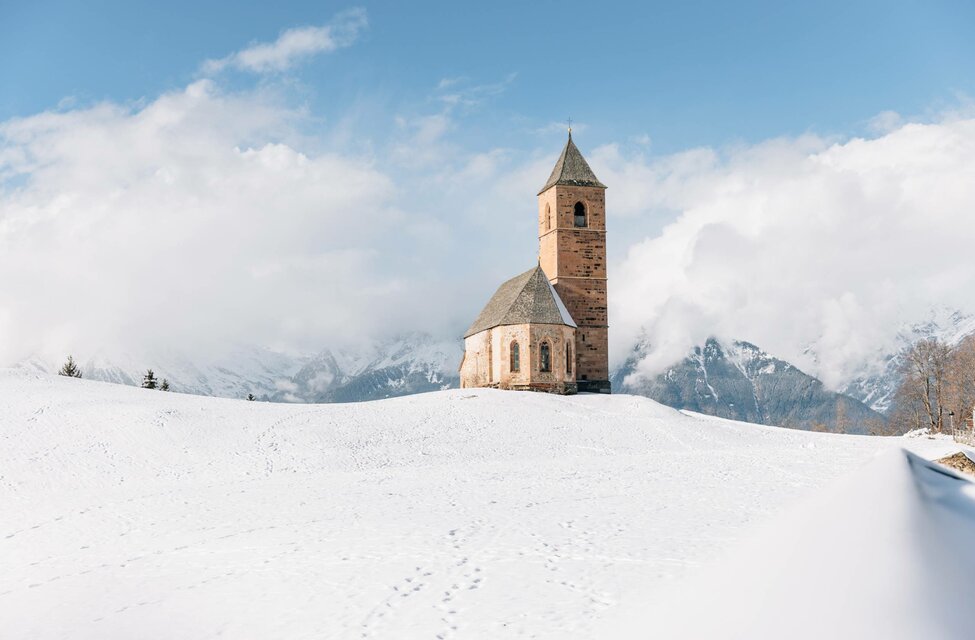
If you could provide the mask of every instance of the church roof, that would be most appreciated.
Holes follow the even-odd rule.
[[[539,194],[556,185],[585,186],[607,188],[604,184],[600,182],[572,140],[570,131],[567,142],[545,186],[540,190]]]
[[[576,327],[567,309],[540,266],[537,266],[505,282],[500,286],[474,322],[464,335],[466,337],[497,326],[530,323],[545,324],[558,324]]]

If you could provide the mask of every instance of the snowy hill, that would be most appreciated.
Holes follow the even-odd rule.
[[[829,435],[743,424],[677,412],[644,398],[623,395],[570,397],[486,390],[452,390],[368,403],[299,406],[198,397],[0,369],[0,627],[9,638],[393,637],[554,638],[641,637],[648,627],[645,618],[610,633],[618,615],[675,589],[676,579],[709,562],[759,524],[881,452],[907,444],[930,457],[955,449],[943,441]]]
[[[736,420],[804,429],[810,429],[819,424],[848,433],[867,433],[871,427],[883,422],[883,418],[857,400],[829,390],[817,379],[749,343],[741,341],[723,342],[711,338],[701,347],[695,347],[689,356],[663,373],[651,379],[626,380],[646,354],[647,345],[638,343],[628,360],[614,373],[614,388],[654,399],[666,405]]]
[[[932,310],[929,318],[922,322],[904,325],[898,333],[896,344],[886,353],[872,363],[845,385],[841,392],[861,401],[876,411],[885,414],[891,409],[894,395],[901,379],[900,369],[904,353],[914,344],[923,339],[936,338],[950,345],[956,345],[964,338],[975,333],[975,316],[944,307],[939,307]]]
[[[970,639],[975,618],[970,599],[975,587],[975,556],[970,545],[975,533],[975,484],[968,478],[903,450],[890,451],[764,526],[716,563],[660,598],[616,611],[613,637],[632,637],[633,628],[649,629],[647,637],[663,637],[672,640],[715,640],[787,637],[796,640],[821,640],[825,638]]]

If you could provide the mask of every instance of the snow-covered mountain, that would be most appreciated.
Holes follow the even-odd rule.
[[[284,353],[261,347],[235,344],[221,346],[205,354],[195,353],[191,355],[171,349],[157,349],[138,352],[100,351],[90,357],[74,354],[85,379],[139,386],[147,369],[152,369],[158,380],[166,379],[174,392],[233,398],[245,398],[249,392],[259,396],[269,396],[278,392],[282,384],[286,383],[310,360],[309,356]],[[46,373],[56,372],[62,363],[35,357],[18,364],[17,368]]]
[[[857,400],[829,390],[818,379],[803,372],[789,363],[771,355],[752,344],[743,341],[723,342],[711,337],[703,346],[694,348],[689,356],[656,377],[627,380],[650,347],[645,343],[637,344],[630,356],[614,374],[614,389],[645,396],[674,407],[737,420],[811,430],[820,424],[828,429],[851,433],[867,433],[884,422],[881,416]]]
[[[460,342],[437,342],[427,334],[413,333],[388,341],[371,343],[357,350],[325,350],[309,360],[287,381],[280,381],[278,391],[267,395],[268,400],[293,402],[352,402],[388,398],[457,387],[459,382],[457,370],[462,354]]]
[[[456,387],[458,382],[457,367],[461,357],[460,342],[439,342],[424,333],[411,333],[393,339],[364,342],[356,348],[326,349],[316,354],[292,354],[255,346],[239,345],[226,346],[208,355],[190,355],[172,350],[158,350],[140,354],[101,352],[90,358],[78,358],[85,379],[139,386],[147,369],[152,368],[158,380],[167,379],[173,392],[243,399],[250,393],[262,400],[285,402],[342,402],[371,400]],[[61,363],[35,357],[20,363],[18,368],[33,372],[54,373]]]
[[[892,400],[901,379],[900,369],[904,354],[912,345],[921,340],[935,338],[950,345],[956,345],[964,338],[975,333],[975,316],[945,307],[939,307],[932,310],[929,318],[921,322],[904,325],[898,333],[896,343],[889,352],[882,356],[877,362],[871,363],[858,375],[842,387],[841,392],[862,402],[881,414],[887,414],[892,407]]]

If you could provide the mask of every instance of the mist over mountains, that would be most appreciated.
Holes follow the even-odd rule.
[[[632,354],[616,372],[613,381],[615,391],[642,395],[674,407],[741,421],[803,429],[824,429],[863,434],[883,423],[883,417],[856,399],[827,389],[821,381],[750,343],[739,341],[723,342],[711,337],[703,346],[694,348],[689,356],[657,376],[648,378],[634,375],[637,363],[647,354],[648,345],[641,343],[635,346]]]
[[[869,433],[883,423],[900,380],[899,368],[904,351],[918,340],[935,337],[952,345],[975,332],[975,316],[939,306],[922,322],[903,326],[890,350],[864,365],[860,374],[833,390],[813,375],[747,341],[709,339],[662,372],[651,377],[640,375],[638,365],[652,349],[645,339],[633,345],[626,359],[611,372],[614,392],[641,395],[673,407],[743,421],[802,429],[825,429],[853,433]],[[457,387],[462,347],[460,341],[439,340],[426,333],[412,332],[389,339],[363,342],[359,346],[321,350],[312,354],[289,354],[265,348],[236,344],[215,357],[195,357],[173,351],[157,351],[138,356],[128,353],[77,358],[87,379],[138,386],[147,368],[152,368],[159,379],[167,378],[174,392],[244,399],[250,393],[261,401],[300,403],[360,402]],[[19,363],[19,367],[53,374],[61,363],[34,358]]]
[[[262,401],[306,403],[365,401],[457,387],[456,367],[461,357],[460,342],[438,342],[427,334],[410,333],[387,340],[367,341],[357,348],[325,349],[315,354],[288,354],[265,348],[235,344],[214,358],[195,358],[173,351],[153,351],[139,356],[129,353],[77,358],[86,379],[138,386],[146,369],[152,368],[158,379],[168,379],[174,392],[243,399],[250,393]],[[20,368],[50,373],[55,372],[60,364],[38,358],[32,358],[19,364]]]
[[[975,315],[967,314],[955,309],[940,306],[931,310],[930,317],[921,322],[904,325],[898,333],[896,342],[892,348],[874,361],[866,364],[864,371],[842,386],[841,392],[859,400],[882,414],[887,414],[892,409],[893,397],[901,379],[900,368],[903,363],[903,354],[914,344],[921,340],[934,338],[954,347],[964,338],[975,333]]]

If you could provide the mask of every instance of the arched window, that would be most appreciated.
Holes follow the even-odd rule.
[[[512,341],[510,348],[510,372],[520,372],[520,349],[518,341]]]
[[[587,227],[587,214],[585,205],[580,201],[575,204],[574,209],[574,227]]]
[[[551,230],[551,220],[550,205],[546,203],[545,210],[545,227],[546,231]]]
[[[540,346],[540,372],[551,372],[551,358],[550,345],[546,342],[542,342]]]
[[[566,343],[566,374],[571,375],[572,371],[572,351],[571,344],[568,340]]]

